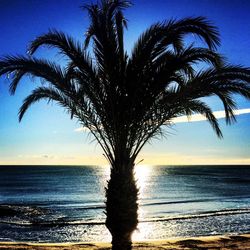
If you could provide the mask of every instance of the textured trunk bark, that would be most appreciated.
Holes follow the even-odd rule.
[[[138,196],[138,190],[134,176],[134,165],[125,165],[118,168],[116,167],[112,167],[111,174],[106,191],[106,225],[110,232],[112,236],[112,250],[128,250],[132,249],[132,243],[131,238],[133,231],[137,228],[138,220],[138,213],[137,215],[138,206],[137,202]]]

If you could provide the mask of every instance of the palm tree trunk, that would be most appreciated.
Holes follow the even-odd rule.
[[[107,186],[106,191],[106,225],[110,232],[112,236],[112,250],[128,250],[132,249],[132,244],[131,237],[133,232],[136,228],[138,223],[138,213],[137,215],[138,206],[137,202],[138,198],[138,190],[134,176],[134,164],[129,164],[118,167],[112,166],[111,171],[110,179]]]

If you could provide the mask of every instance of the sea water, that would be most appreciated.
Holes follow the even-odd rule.
[[[110,173],[108,167],[88,166],[0,166],[0,241],[56,242],[79,242],[98,241],[103,242],[110,241],[111,237],[105,226],[105,189]],[[139,221],[138,228],[133,235],[133,240],[158,239],[189,236],[250,233],[250,166],[136,166],[135,172],[138,185],[140,189],[139,198]]]

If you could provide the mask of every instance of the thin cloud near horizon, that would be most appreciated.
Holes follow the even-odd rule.
[[[189,118],[186,116],[182,116],[172,119],[173,123],[182,123],[193,122],[206,121],[207,119],[206,117],[200,114],[194,114],[189,117]],[[250,108],[246,108],[248,109],[239,109],[234,111],[235,116],[237,116],[245,114],[249,114],[250,112]],[[213,112],[214,116],[218,119],[222,119],[225,118],[225,111],[221,110],[219,111],[215,111]],[[76,132],[88,132],[89,130],[88,128],[84,127],[80,127],[73,130]]]
[[[193,114],[195,115],[191,115],[188,119],[187,116],[181,116],[173,119],[172,121],[175,123],[195,122],[204,121],[208,119],[204,116],[200,114]],[[249,114],[250,112],[250,108],[246,108],[248,109],[239,109],[234,111],[235,116],[241,115],[244,114]],[[221,110],[222,111],[215,111],[213,112],[214,116],[218,119],[222,119],[225,118],[225,111]]]

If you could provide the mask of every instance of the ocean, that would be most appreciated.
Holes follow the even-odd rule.
[[[111,240],[111,236],[105,226],[105,187],[109,178],[109,167],[79,166],[0,166],[0,241],[51,242],[106,242]],[[136,166],[135,174],[140,191],[139,198],[139,221],[138,228],[133,235],[133,240],[148,240],[190,236],[250,233],[250,166]]]

